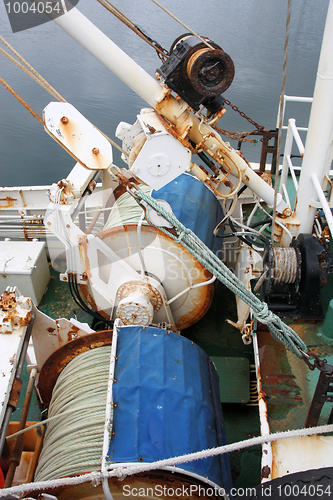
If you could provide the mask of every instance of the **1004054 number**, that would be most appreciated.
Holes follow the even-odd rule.
[[[16,1],[6,3],[6,9],[8,14],[59,14],[65,12],[60,2],[44,1],[34,2],[26,1],[20,2]]]
[[[331,496],[331,486],[321,485],[320,484],[314,485],[309,484],[305,485],[301,485],[293,484],[295,485],[286,484],[284,485],[280,485],[276,487],[279,497],[284,498],[296,498],[301,497],[299,498],[305,497],[309,498],[310,497],[321,497],[325,494],[325,498]]]

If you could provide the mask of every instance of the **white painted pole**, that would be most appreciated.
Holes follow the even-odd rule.
[[[237,177],[241,174],[243,182],[247,185],[270,206],[273,206],[274,194],[273,188],[254,172],[250,166],[237,154],[235,150],[222,141],[218,133],[204,123],[195,115],[190,113],[182,101],[178,101],[170,95],[166,103],[162,100],[165,94],[164,89],[160,84],[124,52],[80,12],[74,7],[70,11],[54,20],[57,24],[141,97],[173,124],[185,123],[188,117],[192,124],[188,135],[195,143],[199,143],[204,135],[208,135],[205,143],[207,147],[213,150],[220,149],[225,159],[225,163],[230,167],[232,174]],[[277,212],[282,213],[288,206],[279,192],[277,206]],[[213,136],[208,136],[213,131]]]
[[[299,184],[296,217],[300,222],[299,232],[307,233],[311,233],[317,208],[311,205],[311,200],[317,201],[318,197],[316,189],[311,176],[315,173],[321,187],[327,172],[329,154],[333,137],[333,58],[332,54],[333,42],[333,0],[330,0],[327,17],[318,69],[313,101],[310,117],[301,174]]]
[[[151,106],[155,107],[157,102],[163,97],[163,88],[158,82],[124,52],[78,10],[73,8],[65,14],[53,20],[58,25],[82,46],[140,96]]]

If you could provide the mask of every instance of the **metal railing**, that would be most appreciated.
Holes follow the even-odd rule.
[[[293,156],[292,154],[293,146],[296,145],[300,157],[303,157],[304,151],[304,145],[299,131],[307,132],[307,127],[302,127],[296,126],[296,120],[292,118],[288,120],[288,124],[282,126],[282,129],[287,131],[286,134],[282,168],[280,178],[280,185],[279,190],[287,203],[293,208],[292,206],[287,188],[287,181],[289,176],[291,176],[296,193],[298,189],[298,182],[296,174],[297,167],[295,167],[292,160]],[[307,97],[289,96],[285,95],[284,97],[283,110],[283,119],[285,115],[286,104],[289,102],[312,103],[313,98]]]

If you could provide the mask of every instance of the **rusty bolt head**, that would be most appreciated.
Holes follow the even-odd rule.
[[[92,153],[96,155],[99,154],[99,149],[96,147],[95,146],[92,150]]]
[[[292,212],[290,208],[288,207],[284,209],[283,212],[283,217],[290,217],[292,214]]]
[[[63,124],[67,124],[69,120],[66,116],[63,116],[60,120]]]
[[[114,406],[116,409],[118,407],[118,403],[114,403],[113,407]]]

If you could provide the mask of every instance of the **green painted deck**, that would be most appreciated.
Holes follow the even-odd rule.
[[[202,347],[213,360],[219,374],[221,399],[228,443],[245,440],[251,437],[260,435],[258,406],[248,403],[251,383],[250,367],[254,364],[253,349],[252,345],[244,345],[239,331],[227,323],[226,319],[236,320],[236,307],[234,297],[221,283],[217,282],[213,302],[208,312],[200,321],[181,333]],[[271,432],[303,427],[319,375],[318,370],[310,371],[305,363],[272,339],[267,331],[257,332],[262,361],[261,372],[263,387],[267,404]],[[58,273],[52,271],[49,287],[39,306],[41,310],[53,318],[76,316],[78,320],[92,324],[90,316],[79,309],[70,296],[67,284],[59,281]],[[238,452],[231,453],[230,458],[234,487],[251,487],[260,483],[261,457],[261,446]],[[320,323],[293,323],[292,326],[303,339],[305,343],[333,364],[333,341],[320,336]],[[39,420],[40,413],[35,398],[27,420]],[[326,310],[330,299],[332,279],[323,290],[323,303]],[[327,403],[325,407],[319,423],[326,423],[332,405]],[[14,419],[19,420],[24,395],[22,391],[18,409],[14,414]]]

